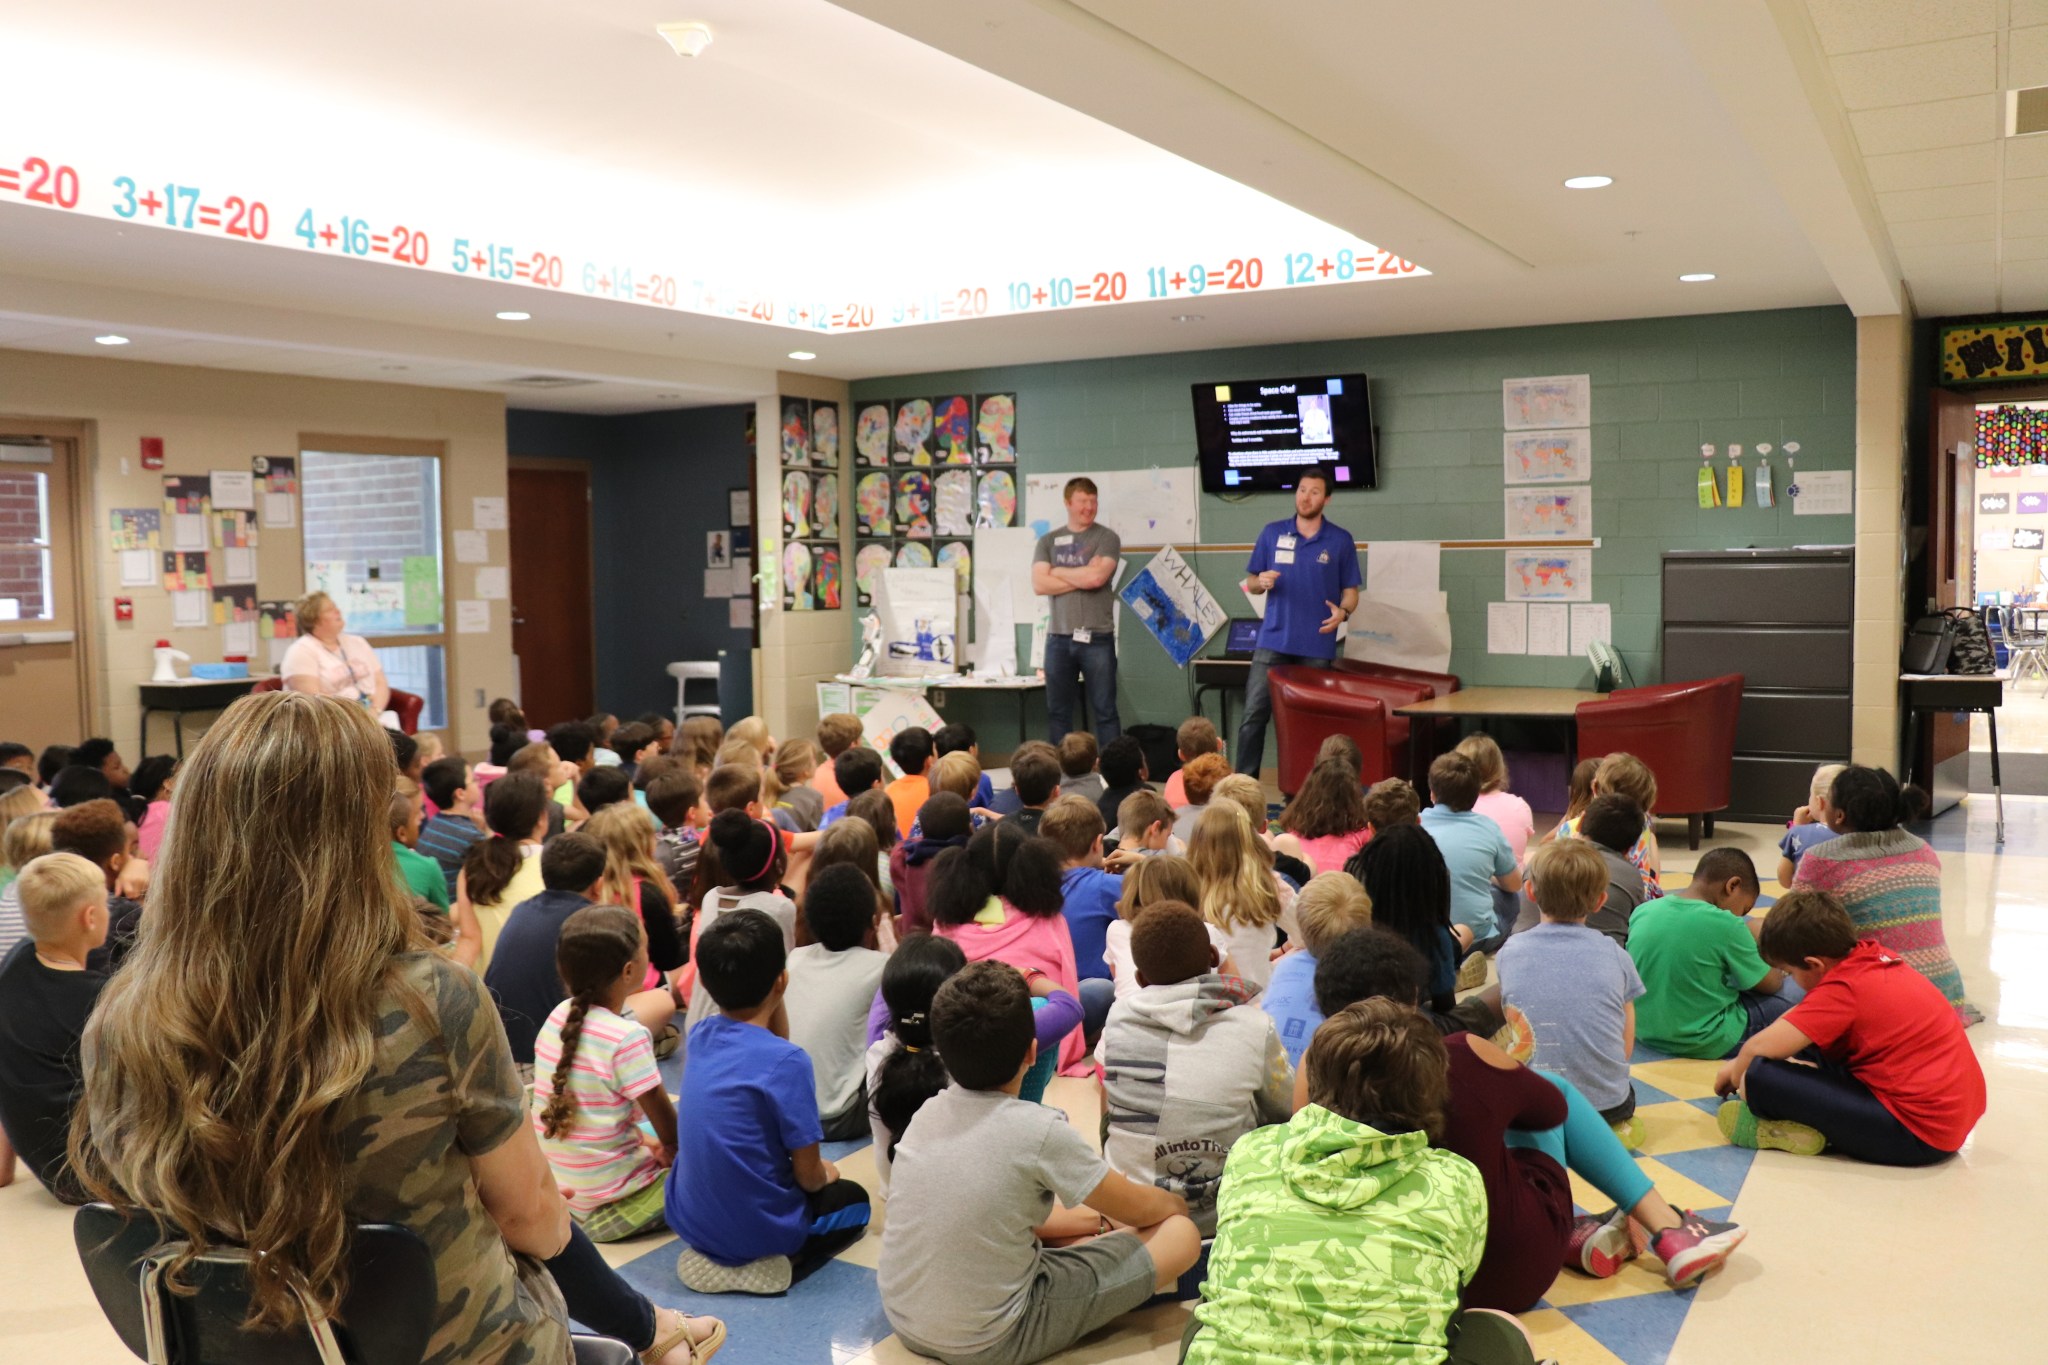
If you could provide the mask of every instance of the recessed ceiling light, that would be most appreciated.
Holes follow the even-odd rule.
[[[788,352],[788,358],[799,361],[808,361],[816,359],[816,354],[808,351],[800,351]]]
[[[657,24],[656,31],[671,47],[677,55],[694,58],[700,55],[713,41],[713,33],[709,26],[701,21]]]
[[[513,322],[518,322],[530,320],[531,314],[527,312],[513,310],[515,311],[501,311],[495,314],[498,320]]]
[[[1693,283],[1712,282],[1717,278],[1714,273],[1699,272],[1682,274],[1677,278],[1682,282]]]
[[[1180,314],[1172,316],[1171,320],[1177,323],[1183,324],[1203,321],[1203,315],[1195,314]]]
[[[1604,188],[1613,184],[1613,178],[1605,175],[1572,176],[1563,181],[1564,187],[1575,190]]]
[[[120,346],[129,344],[129,338],[115,334],[105,334],[93,338],[96,343],[105,346]]]

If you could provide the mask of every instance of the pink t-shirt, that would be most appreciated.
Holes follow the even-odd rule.
[[[1296,836],[1305,859],[1317,873],[1341,871],[1348,860],[1369,841],[1372,832],[1369,826],[1350,833],[1309,838]]]
[[[286,650],[279,672],[287,682],[295,676],[313,675],[319,679],[321,694],[362,702],[373,696],[381,670],[374,651],[362,636],[342,634],[337,647],[331,648],[311,635],[302,635]]]
[[[158,850],[165,836],[170,810],[169,800],[158,799],[149,803],[138,829],[137,838],[138,855],[146,862],[154,862]]]
[[[1494,820],[1501,830],[1514,856],[1518,868],[1525,866],[1526,848],[1533,834],[1533,816],[1530,806],[1524,799],[1509,792],[1503,791],[1479,795],[1472,810]]]
[[[1005,913],[1001,923],[972,922],[959,925],[934,924],[933,933],[958,943],[969,962],[997,959],[1022,972],[1034,968],[1045,973],[1059,989],[1079,998],[1078,974],[1070,930],[1063,915],[1032,917],[1003,902],[990,902]],[[1075,1030],[1062,1041],[1059,1066],[1063,1074],[1083,1074],[1087,1069],[1083,1059],[1085,1048],[1080,1029]]]

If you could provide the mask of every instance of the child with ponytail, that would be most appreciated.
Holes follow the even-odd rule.
[[[472,967],[480,978],[487,971],[496,942],[514,906],[545,889],[540,866],[540,847],[547,834],[551,802],[544,781],[530,773],[515,773],[493,782],[485,797],[485,814],[490,836],[472,843],[466,853],[458,876],[453,916],[458,931],[453,960]]]
[[[620,1013],[627,997],[637,991],[648,964],[638,917],[620,906],[592,905],[576,912],[561,925],[555,964],[569,997],[552,1010],[536,1039],[532,1116],[542,1147],[574,1218],[594,1242],[617,1241],[662,1225],[666,1178],[677,1148],[676,1111],[662,1083],[647,1028]],[[653,1129],[659,1152],[644,1144],[634,1118],[636,1105]]]
[[[692,960],[701,934],[722,915],[740,909],[759,909],[768,915],[782,931],[786,953],[796,946],[797,905],[778,889],[787,865],[782,832],[770,821],[753,817],[738,809],[722,809],[713,817],[708,831],[712,865],[721,873],[721,883],[706,894],[692,930]],[[684,1036],[720,1009],[705,990],[695,989],[693,972],[689,1007],[683,1027]]]

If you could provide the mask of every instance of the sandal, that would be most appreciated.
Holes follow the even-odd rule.
[[[689,1343],[691,1365],[698,1365],[709,1360],[723,1345],[728,1331],[722,1320],[715,1320],[714,1330],[700,1341],[693,1341],[690,1334],[692,1324],[699,1320],[696,1316],[679,1313],[680,1322],[675,1331],[665,1337],[658,1336],[651,1346],[639,1353],[640,1360],[646,1365],[656,1365],[678,1345]]]

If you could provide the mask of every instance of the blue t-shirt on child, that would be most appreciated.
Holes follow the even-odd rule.
[[[1486,940],[1501,932],[1492,894],[1493,878],[1516,871],[1515,857],[1496,821],[1475,811],[1456,811],[1435,803],[1421,812],[1420,823],[1435,841],[1447,864],[1452,890],[1452,923],[1470,928],[1478,940]]]
[[[1631,1094],[1631,1079],[1626,1051],[1627,1006],[1646,992],[1640,976],[1628,952],[1606,935],[1583,924],[1541,923],[1511,937],[1501,948],[1497,960],[1504,1004],[1520,1010],[1527,1018],[1535,1040],[1534,1069],[1569,1080],[1596,1109],[1611,1110],[1623,1104]]]
[[[1814,822],[1790,826],[1780,842],[1779,847],[1782,855],[1793,862],[1795,870],[1804,852],[1818,844],[1826,842],[1840,836],[1825,824]]]
[[[1298,1067],[1305,1050],[1324,1017],[1317,1005],[1314,987],[1317,958],[1305,949],[1298,949],[1285,955],[1273,964],[1268,986],[1259,998],[1261,1006],[1273,1021],[1279,1038],[1292,1066]]]
[[[1112,975],[1106,960],[1106,929],[1119,918],[1117,908],[1122,888],[1120,879],[1098,868],[1074,867],[1063,872],[1061,881],[1063,898],[1062,913],[1067,922],[1074,948],[1077,974],[1080,979],[1108,979]]]
[[[687,1118],[678,1124],[678,1152],[664,1202],[667,1224],[684,1242],[719,1263],[737,1265],[774,1255],[794,1255],[805,1243],[810,1227],[805,1194],[796,1182],[790,1153],[822,1141],[811,1060],[801,1048],[754,1024],[738,1022],[721,1014],[705,1019],[690,1031],[678,1109]]]

